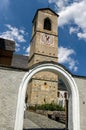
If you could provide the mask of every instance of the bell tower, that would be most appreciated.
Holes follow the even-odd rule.
[[[29,63],[29,67],[33,65],[34,64],[45,61],[52,61],[57,62],[58,60],[58,25],[58,17],[59,15],[54,12],[54,11],[49,8],[44,8],[42,9],[38,9],[34,17],[32,22],[33,24],[32,33],[32,37],[30,43],[30,50]],[[31,104],[29,105],[41,104],[54,102],[55,104],[57,101],[57,97],[58,85],[57,80],[58,82],[58,76],[53,73],[47,71],[43,71],[38,73],[33,76],[31,81],[30,81],[28,89],[27,88],[28,102]]]

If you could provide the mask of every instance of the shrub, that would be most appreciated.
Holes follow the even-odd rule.
[[[62,107],[56,104],[52,103],[50,104],[46,103],[41,105],[36,105],[32,107],[31,105],[30,110],[32,109],[33,110],[43,110],[56,111],[62,111],[66,110]]]

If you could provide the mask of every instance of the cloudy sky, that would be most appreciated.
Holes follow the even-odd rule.
[[[26,55],[30,54],[29,53],[29,49],[30,49],[29,45],[31,37],[32,27],[32,20],[34,16],[37,9],[41,8],[45,8],[49,7],[57,13],[60,15],[59,19],[58,24],[59,22],[58,28],[59,38],[58,36],[59,42],[59,49],[58,58],[59,63],[60,63],[66,66],[67,69],[74,74],[80,75],[82,76],[86,76],[86,57],[85,59],[86,53],[86,0],[0,0],[0,37],[1,37],[13,40],[16,42],[16,51],[15,53]]]

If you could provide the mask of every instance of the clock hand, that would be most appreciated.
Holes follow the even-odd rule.
[[[50,37],[46,35],[45,34],[46,38],[47,42],[48,41]]]
[[[47,42],[49,39],[49,35],[47,38]]]

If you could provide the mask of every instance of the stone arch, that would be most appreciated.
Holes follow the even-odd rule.
[[[63,82],[65,82],[66,85],[69,93],[69,103],[68,110],[69,108],[68,119],[68,129],[71,130],[80,130],[80,119],[79,115],[80,117],[79,106],[79,96],[78,89],[73,77],[72,76],[65,68],[58,64],[53,62],[50,62],[46,63],[41,63],[37,64],[30,69],[29,72],[26,73],[22,81],[19,89],[18,100],[16,114],[15,126],[14,130],[22,130],[23,124],[24,107],[24,103],[26,91],[28,83],[33,75],[41,71],[48,71],[53,72],[57,74],[62,78]]]

